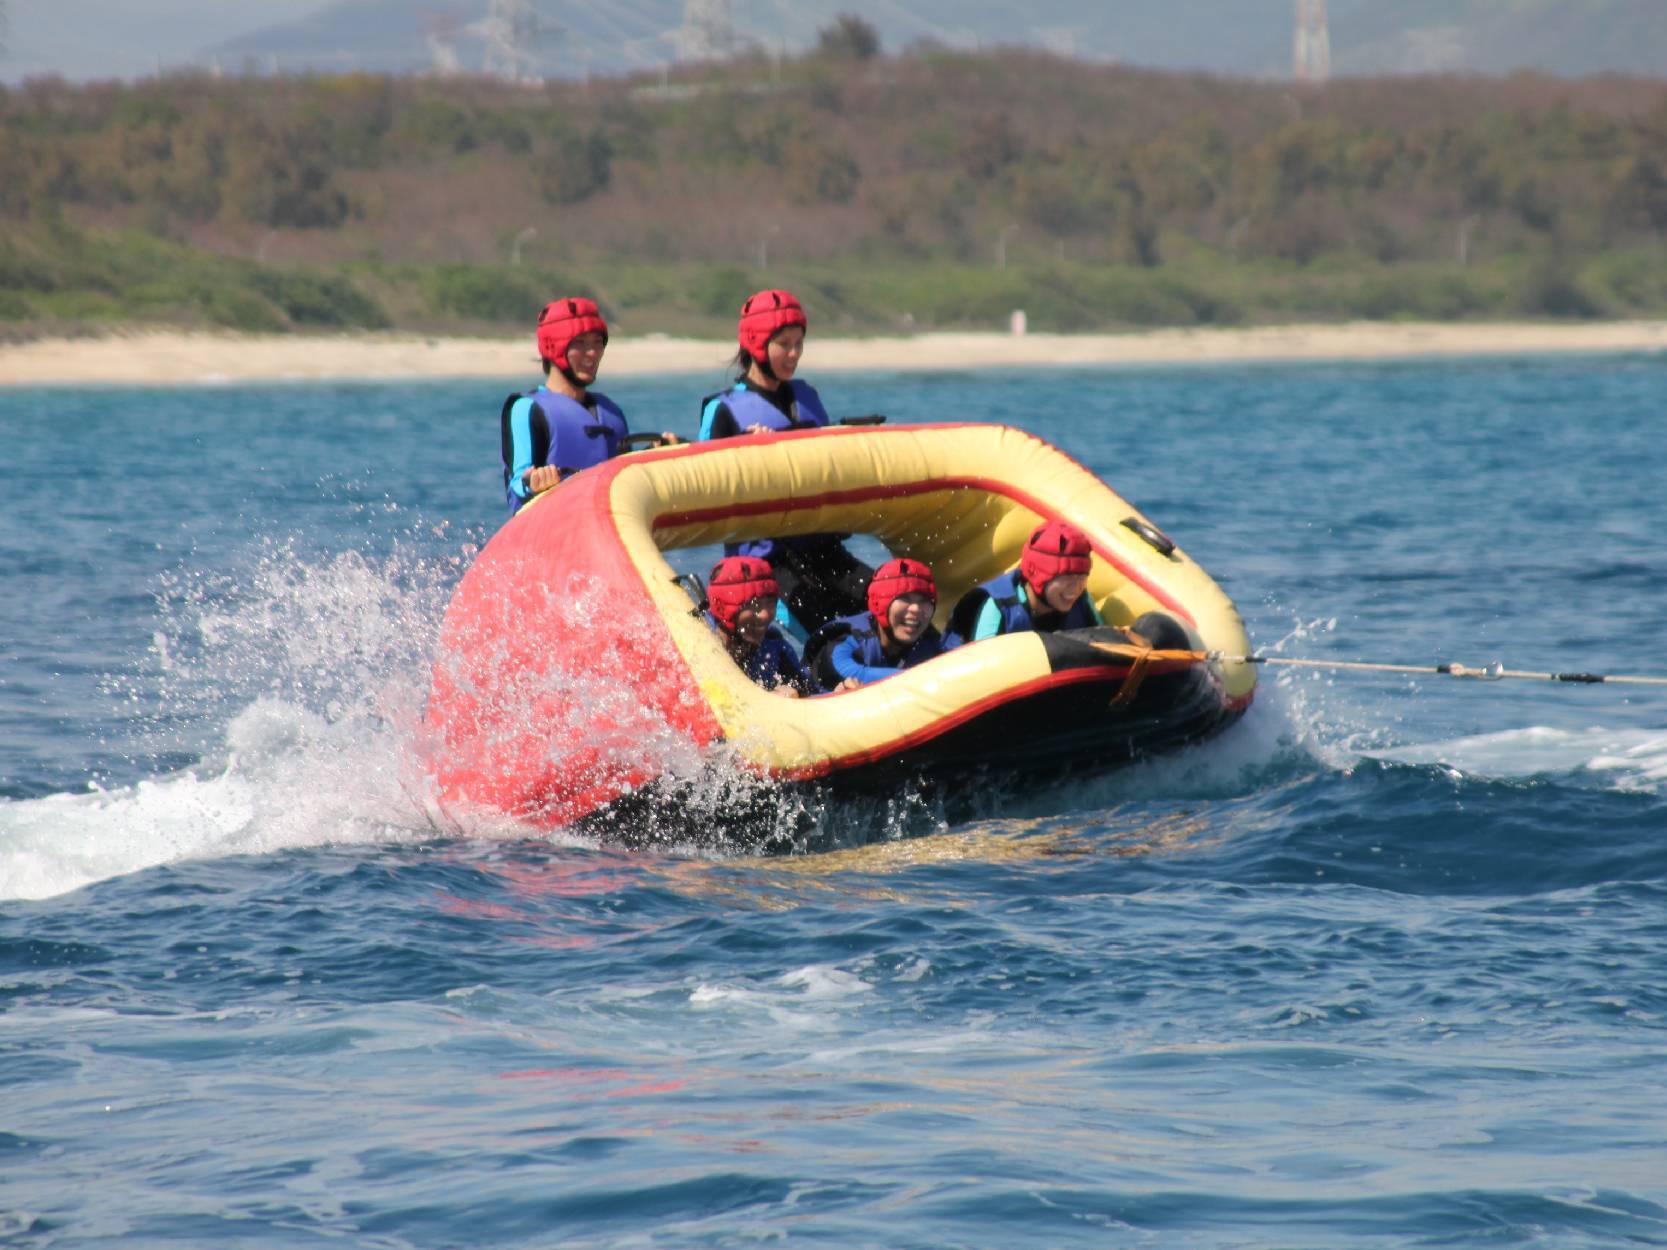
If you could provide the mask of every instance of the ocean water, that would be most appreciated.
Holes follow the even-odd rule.
[[[501,828],[458,839],[431,825],[411,747],[439,615],[470,553],[501,520],[495,411],[511,380],[486,383],[0,391],[0,1226],[3,1247],[732,1247],[1322,1247],[1667,1245],[1667,689],[1268,669],[1252,713],[1218,740],[1128,770],[996,799],[978,819],[948,823],[920,796],[817,816],[841,834],[796,855],[621,850],[602,840]],[[820,378],[834,411],[1016,422],[1056,442],[1114,483],[1220,579],[1266,653],[1322,659],[1667,675],[1666,360],[1621,358]],[[608,385],[640,427],[687,429],[713,375]]]

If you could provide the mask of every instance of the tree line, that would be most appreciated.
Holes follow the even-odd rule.
[[[829,299],[860,312],[920,324],[959,324],[965,311],[924,291],[903,291],[907,308],[857,310],[906,275],[984,273],[984,288],[1056,286],[1076,293],[1058,305],[1063,320],[1143,321],[1114,299],[1111,316],[1095,317],[1094,288],[1180,292],[1175,318],[1213,320],[1246,314],[1244,284],[1256,286],[1250,316],[1277,315],[1277,290],[1324,291],[1345,271],[1385,288],[1419,286],[1425,296],[1384,314],[1443,315],[1442,285],[1449,315],[1469,315],[1513,299],[1522,311],[1571,316],[1652,308],[1663,296],[1659,254],[1667,220],[1667,87],[1659,81],[1441,78],[1338,81],[1319,89],[1087,64],[1030,52],[965,53],[928,49],[887,57],[857,29],[833,27],[805,58],[752,57],[655,76],[516,87],[489,81],[343,75],[288,78],[173,76],[130,84],[35,81],[0,90],[0,263],[0,319],[26,320],[67,284],[94,280],[85,257],[106,249],[192,259],[204,290],[231,280],[284,325],[296,319],[267,292],[303,281],[342,298],[341,323],[516,323],[546,279],[620,272],[638,303],[698,322],[715,296],[761,275],[828,271]],[[1631,288],[1604,257],[1639,257]],[[204,314],[211,322],[248,317],[253,305]],[[678,279],[660,290],[646,266]]]

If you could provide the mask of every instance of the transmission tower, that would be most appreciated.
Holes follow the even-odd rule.
[[[678,36],[679,58],[686,61],[720,59],[728,57],[734,49],[735,39],[731,13],[730,0],[684,0],[683,23]]]
[[[430,73],[439,77],[455,76],[461,72],[461,64],[457,47],[457,41],[462,24],[454,13],[422,13],[422,20],[425,40],[431,57]]]
[[[545,34],[531,0],[490,0],[487,16],[467,28],[482,39],[485,45],[483,70],[512,82],[534,82],[539,76],[534,72],[539,59],[533,47]]]
[[[1329,80],[1330,72],[1330,45],[1327,14],[1327,0],[1295,0],[1295,27],[1293,51],[1293,76],[1298,82],[1322,84]]]

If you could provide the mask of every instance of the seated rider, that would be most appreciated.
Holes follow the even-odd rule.
[[[749,679],[762,687],[790,698],[812,689],[811,682],[786,639],[772,624],[778,599],[778,586],[766,561],[748,556],[726,556],[712,570],[707,590],[708,602],[707,621],[725,643],[728,653]]]
[[[533,390],[508,396],[501,409],[501,446],[506,498],[512,515],[535,495],[577,472],[616,456],[630,431],[623,411],[606,396],[588,389],[596,379],[609,332],[594,300],[566,297],[544,307],[537,327],[536,338],[546,382]],[[677,434],[661,434],[663,443],[681,442]]]
[[[1018,566],[966,593],[953,609],[950,628],[969,642],[1022,631],[1052,632],[1096,627],[1104,623],[1091,598],[1084,593],[1092,562],[1092,546],[1083,531],[1063,521],[1049,521],[1035,529],[1026,543]]]
[[[734,362],[740,372],[732,386],[703,400],[699,436],[703,440],[828,426],[830,420],[815,389],[795,376],[804,346],[808,322],[801,304],[789,291],[768,289],[751,295],[742,306],[737,333],[740,347]],[[826,533],[759,540],[726,546],[726,553],[756,556],[771,562],[782,591],[781,623],[803,635],[836,617],[862,611],[865,584],[873,572],[843,547],[844,534]]]
[[[867,591],[868,612],[829,622],[812,637],[806,648],[805,663],[823,691],[845,691],[889,677],[949,650],[961,642],[954,635],[944,638],[931,623],[937,599],[936,584],[929,566],[906,557],[886,562],[875,572]]]

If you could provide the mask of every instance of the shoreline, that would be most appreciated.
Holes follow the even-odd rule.
[[[1667,351],[1667,320],[1582,323],[1344,323],[1235,328],[1165,329],[1117,334],[1008,334],[993,332],[946,332],[876,339],[812,338],[806,374],[853,371],[916,372],[1047,366],[1081,367],[1264,362],[1375,361],[1418,358],[1621,353]],[[88,338],[50,339],[0,345],[0,388],[42,385],[171,385],[444,378],[524,378],[537,372],[530,335],[498,339],[430,336],[400,332],[260,336],[186,331],[135,331]],[[734,348],[730,342],[650,336],[616,338],[607,348],[602,379],[681,373],[724,375]]]

